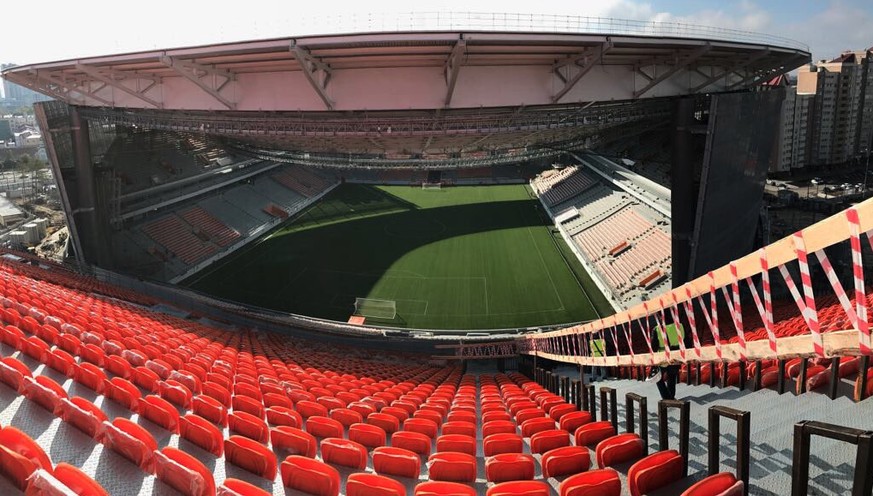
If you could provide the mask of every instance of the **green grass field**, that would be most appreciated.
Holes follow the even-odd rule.
[[[525,185],[459,187],[428,191],[406,186],[376,186],[344,184],[334,190],[294,220],[184,283],[196,289],[224,298],[277,310],[345,321],[353,314],[356,296],[396,301],[397,316],[392,320],[367,319],[369,323],[402,327],[460,329],[520,327],[591,320],[609,306],[598,292],[582,289],[591,285],[576,259],[565,259],[566,245],[550,231],[546,216]]]

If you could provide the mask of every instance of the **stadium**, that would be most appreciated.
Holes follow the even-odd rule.
[[[415,15],[394,24],[361,25],[342,32],[134,52],[16,66],[1,73],[5,79],[55,98],[34,106],[71,233],[64,265],[9,250],[0,255],[0,490],[3,494],[372,495],[613,495],[870,494],[873,487],[869,302],[873,248],[873,201],[863,202],[781,240],[761,239],[760,210],[784,90],[769,82],[810,61],[809,47],[792,40],[749,32],[682,24],[559,16]],[[679,399],[662,399],[648,376],[666,365],[676,366]]]

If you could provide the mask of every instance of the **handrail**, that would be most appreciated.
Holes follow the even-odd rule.
[[[852,496],[869,496],[873,490],[873,431],[867,431],[816,421],[802,421],[794,425],[794,439],[792,469],[792,485],[791,496],[808,496],[809,467],[811,436],[815,435],[850,443],[857,446],[852,492]]]
[[[640,431],[639,435],[643,442],[644,452],[647,455],[649,446],[648,423],[648,418],[647,397],[639,395],[635,393],[626,393],[626,431],[633,434],[635,430],[635,412],[633,407],[634,403],[639,404],[639,417]]]
[[[690,434],[690,402],[677,400],[661,400],[658,404],[659,442],[659,449],[662,451],[669,449],[668,409],[678,409],[680,414],[679,423],[679,452],[683,460],[683,467],[682,478],[687,477],[688,473],[689,438]]]
[[[601,414],[601,420],[606,421],[607,420],[611,422],[616,432],[618,432],[618,420],[617,397],[617,391],[613,388],[605,386],[600,388]]]
[[[723,406],[714,406],[709,409],[708,418],[708,429],[709,433],[708,446],[708,474],[713,475],[719,472],[719,460],[720,418],[725,417],[736,421],[737,430],[736,437],[737,441],[736,458],[737,479],[742,480],[744,485],[744,495],[749,495],[750,473],[750,412],[738,410]]]

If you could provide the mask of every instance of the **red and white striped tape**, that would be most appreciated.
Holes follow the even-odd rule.
[[[721,287],[732,317],[733,322],[737,332],[737,336],[740,349],[740,359],[744,361],[747,355],[747,345],[744,331],[740,298],[737,269],[734,261],[729,264],[731,276],[731,289],[733,300],[728,294],[727,287]]]
[[[777,351],[777,343],[774,328],[772,309],[771,291],[769,280],[769,267],[764,250],[762,248],[759,252],[762,271],[762,281],[763,303],[760,297],[751,277],[746,278],[746,282],[753,297],[755,304],[763,323],[768,336],[769,348],[775,358]]]
[[[667,361],[671,359],[671,355],[668,338],[666,330],[664,323],[663,306],[662,304],[658,312],[655,313],[656,323],[659,332],[662,339],[663,347]]]
[[[678,302],[675,296],[675,292],[670,292],[673,298],[674,304],[671,308],[671,315],[673,320],[674,328],[677,334],[677,339],[680,350],[680,355],[683,361],[686,359],[686,347],[684,341],[684,333],[678,311]]]
[[[654,354],[652,345],[651,330],[649,324],[649,312],[647,303],[643,301],[645,316],[641,317],[642,323],[641,327],[643,328],[645,341],[649,352],[650,361],[650,365],[655,365]]]
[[[825,357],[824,349],[812,285],[810,272],[808,263],[807,252],[802,232],[798,231],[793,236],[794,245],[800,269],[802,286],[805,302],[804,316],[812,335],[814,351],[819,357]]]
[[[685,311],[691,330],[693,343],[697,357],[701,359],[701,346],[696,325],[696,321],[695,312],[692,301],[692,294],[689,286],[685,285],[687,300],[683,303]]]
[[[717,294],[714,279],[714,274],[711,270],[708,274],[710,281],[710,309],[707,311],[701,298],[697,300],[713,337],[717,356],[721,361],[722,357],[722,347],[718,320],[717,299]]]
[[[630,322],[626,322],[622,324],[622,329],[624,333],[625,338],[628,345],[629,352],[631,359],[631,365],[636,365],[635,359],[634,346],[633,348],[632,336],[630,332]]]

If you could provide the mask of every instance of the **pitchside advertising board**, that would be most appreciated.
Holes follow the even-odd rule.
[[[689,272],[692,279],[753,251],[755,236],[758,227],[766,175],[771,161],[774,157],[784,90],[712,95],[709,125],[696,213]]]

